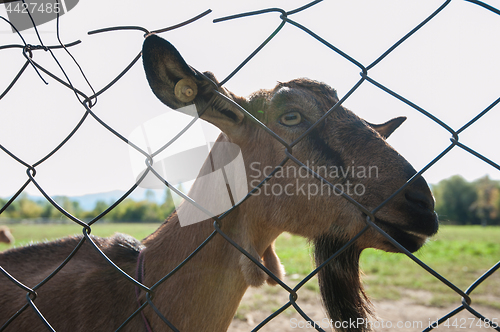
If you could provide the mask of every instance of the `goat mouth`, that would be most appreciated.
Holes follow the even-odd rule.
[[[430,221],[434,226],[422,231],[417,231],[413,229],[395,224],[379,218],[375,218],[375,223],[396,241],[407,250],[413,253],[420,249],[424,245],[428,238],[437,232],[437,217],[434,213],[434,218]],[[385,250],[392,252],[401,252],[401,250],[388,239],[383,241],[386,246]]]

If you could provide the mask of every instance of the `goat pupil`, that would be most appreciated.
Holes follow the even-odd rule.
[[[301,117],[300,113],[296,112],[292,112],[282,115],[281,120],[281,122],[285,125],[289,126],[293,126],[299,124],[301,121]]]

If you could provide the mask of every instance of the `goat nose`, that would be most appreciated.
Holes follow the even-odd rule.
[[[406,206],[408,207],[408,211],[412,216],[415,223],[413,224],[415,232],[429,236],[433,235],[438,231],[439,225],[438,219],[436,214],[434,211],[434,199],[428,186],[424,179],[420,178],[407,188],[404,196],[406,199]]]
[[[405,193],[405,197],[407,201],[411,205],[415,208],[425,211],[434,212],[434,199],[427,183],[422,177],[420,177],[412,183],[407,189]]]
[[[405,192],[405,197],[409,203],[413,205],[418,208],[428,211],[434,211],[434,201],[430,193],[424,193],[420,191],[412,190]]]

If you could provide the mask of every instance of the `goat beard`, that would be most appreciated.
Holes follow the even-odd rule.
[[[363,289],[360,277],[359,264],[360,255],[362,250],[354,245],[351,245],[343,252],[333,259],[320,270],[318,274],[319,285],[322,298],[323,304],[332,322],[332,326],[338,331],[347,332],[361,332],[372,331],[369,319],[373,317],[374,313],[370,302]],[[347,241],[343,241],[336,237],[329,235],[324,235],[314,240],[315,254],[315,259],[317,266],[319,266],[338,251]]]

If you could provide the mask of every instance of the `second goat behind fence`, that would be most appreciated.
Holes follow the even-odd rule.
[[[9,228],[5,226],[0,226],[0,243],[14,244],[14,238]]]
[[[89,237],[107,256],[128,274],[150,288],[138,288],[104,260],[86,241],[66,266],[38,290],[34,304],[56,331],[111,331],[117,329],[144,303],[143,316],[137,314],[123,327],[123,331],[140,331],[148,324],[153,331],[165,331],[167,325],[180,331],[224,331],[228,329],[242,297],[249,286],[282,283],[283,269],[274,250],[274,241],[283,231],[309,238],[314,243],[316,263],[320,265],[353,238],[358,237],[345,251],[320,270],[319,279],[323,300],[329,315],[336,322],[368,317],[372,312],[359,278],[358,257],[364,248],[376,248],[388,251],[398,251],[381,233],[366,224],[367,212],[377,208],[388,198],[403,187],[399,193],[377,211],[373,222],[409,250],[415,252],[437,231],[438,225],[432,194],[422,177],[404,187],[416,172],[385,140],[405,119],[397,118],[380,125],[371,125],[340,105],[323,117],[338,101],[335,90],[322,83],[307,79],[298,79],[278,84],[274,89],[258,91],[248,98],[239,97],[219,86],[212,73],[200,73],[188,66],[174,47],[167,41],[153,35],[145,40],[143,48],[144,69],[151,88],[159,99],[172,108],[181,111],[194,104],[201,118],[217,126],[222,132],[200,172],[199,178],[225,166],[234,154],[232,147],[238,146],[243,157],[249,193],[226,213],[182,227],[180,217],[194,215],[211,206],[198,206],[187,201],[156,231],[141,242],[123,235],[106,239]],[[0,265],[14,277],[29,287],[37,284],[58,267],[82,239],[74,237],[0,253]],[[0,326],[26,304],[26,293],[1,275],[0,282]],[[43,324],[34,311],[28,308],[9,324],[6,331],[42,330]],[[213,189],[197,178],[188,195],[194,199],[208,197],[204,202],[215,205],[221,197],[213,194]],[[357,326],[343,331],[368,331],[368,326]],[[266,191],[266,185],[282,189],[281,194]],[[320,190],[313,195],[306,191],[312,188]],[[232,183],[231,174],[226,174],[227,183]],[[269,169],[274,169],[273,176],[267,178]],[[226,236],[242,249],[237,250]]]

